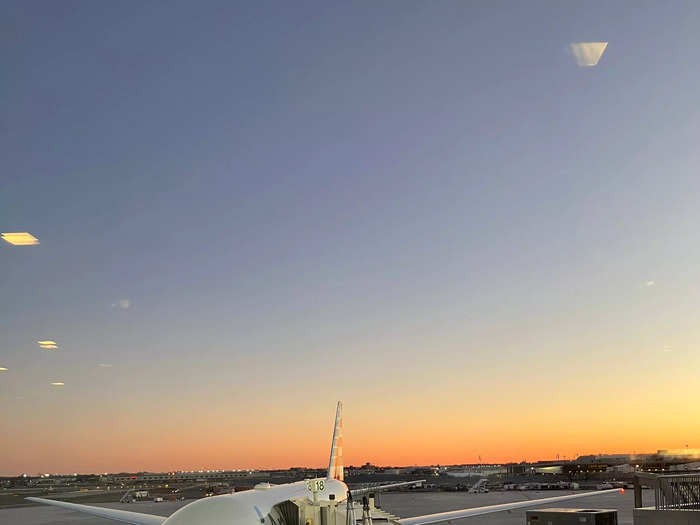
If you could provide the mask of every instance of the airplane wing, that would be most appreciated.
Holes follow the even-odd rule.
[[[410,486],[420,484],[427,480],[418,480],[406,482],[400,482],[396,483],[373,486],[359,488],[353,489],[349,491],[353,497],[371,493],[379,492],[396,488]]]
[[[24,499],[36,502],[65,508],[76,511],[100,517],[133,525],[161,525],[166,519],[166,517],[107,508],[90,506],[34,497],[28,497]]]
[[[529,507],[580,498],[590,496],[616,492],[624,492],[620,489],[610,489],[600,491],[590,492],[523,501],[480,507],[451,511],[408,518],[398,519],[399,525],[424,525],[445,522],[449,522],[453,520],[486,514]]]

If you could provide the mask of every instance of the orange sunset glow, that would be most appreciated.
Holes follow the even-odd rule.
[[[477,394],[488,385],[488,378],[480,378],[473,386],[442,385],[446,389],[403,393],[401,402],[385,400],[402,385],[393,383],[373,390],[366,397],[349,394],[345,397],[345,464],[414,465],[477,463],[480,456],[484,462],[496,463],[601,453],[630,452],[647,453],[661,448],[684,447],[682,436],[697,436],[700,429],[700,407],[682,405],[682,400],[693,394],[692,381],[681,382],[674,398],[638,397],[630,395],[631,382],[624,382],[595,396],[585,395],[592,380],[583,377],[565,382],[571,394],[554,399],[534,393],[516,398],[517,389],[502,389],[487,403]],[[160,471],[211,468],[284,468],[292,466],[322,466],[327,459],[332,427],[333,399],[306,405],[304,392],[291,392],[286,396],[259,394],[256,399],[211,404],[206,399],[223,399],[226,390],[211,389],[205,397],[178,401],[176,410],[151,411],[138,396],[125,395],[113,400],[104,395],[94,399],[84,399],[73,380],[44,400],[45,407],[23,417],[25,425],[5,433],[3,445],[26,453],[16,454],[5,463],[9,473],[27,469],[30,464],[38,471]],[[665,413],[657,430],[649,428],[644,418],[648,412]],[[74,410],[68,419],[58,409],[69,401]],[[564,388],[564,377],[549,383],[549,388]],[[529,380],[544,381],[548,376],[534,373]],[[502,382],[514,381],[513,376],[501,375]],[[680,408],[669,412],[668,405]]]

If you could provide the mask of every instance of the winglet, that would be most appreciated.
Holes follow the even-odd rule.
[[[338,401],[337,406],[333,436],[332,441],[330,457],[327,477],[330,479],[336,479],[341,481],[344,479],[344,475],[342,455],[342,402]]]

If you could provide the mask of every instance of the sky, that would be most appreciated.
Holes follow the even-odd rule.
[[[336,400],[343,399],[345,464],[411,465],[517,461],[592,453],[651,452],[664,448],[700,447],[697,371],[700,366],[700,176],[700,70],[700,5],[696,2],[401,2],[4,2],[0,10],[0,54],[4,73],[0,88],[0,232],[31,232],[41,244],[19,247],[0,241],[0,364],[1,474],[311,466],[327,463]],[[608,42],[596,66],[580,65],[577,42]]]

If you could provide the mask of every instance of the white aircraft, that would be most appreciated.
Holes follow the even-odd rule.
[[[25,499],[69,509],[133,525],[299,525],[303,523],[313,525],[312,513],[307,513],[300,519],[303,513],[300,509],[305,505],[335,509],[338,503],[352,501],[352,497],[401,486],[414,484],[418,482],[397,483],[375,487],[350,490],[343,481],[342,438],[342,403],[338,401],[327,476],[288,484],[259,486],[252,490],[200,499],[184,506],[168,517],[76,504],[53,500],[30,497]],[[457,519],[557,502],[589,496],[622,491],[613,489],[465,509],[400,519],[397,525],[424,525],[451,521]],[[352,525],[356,523],[354,513],[345,522]],[[329,521],[321,516],[320,523]]]

